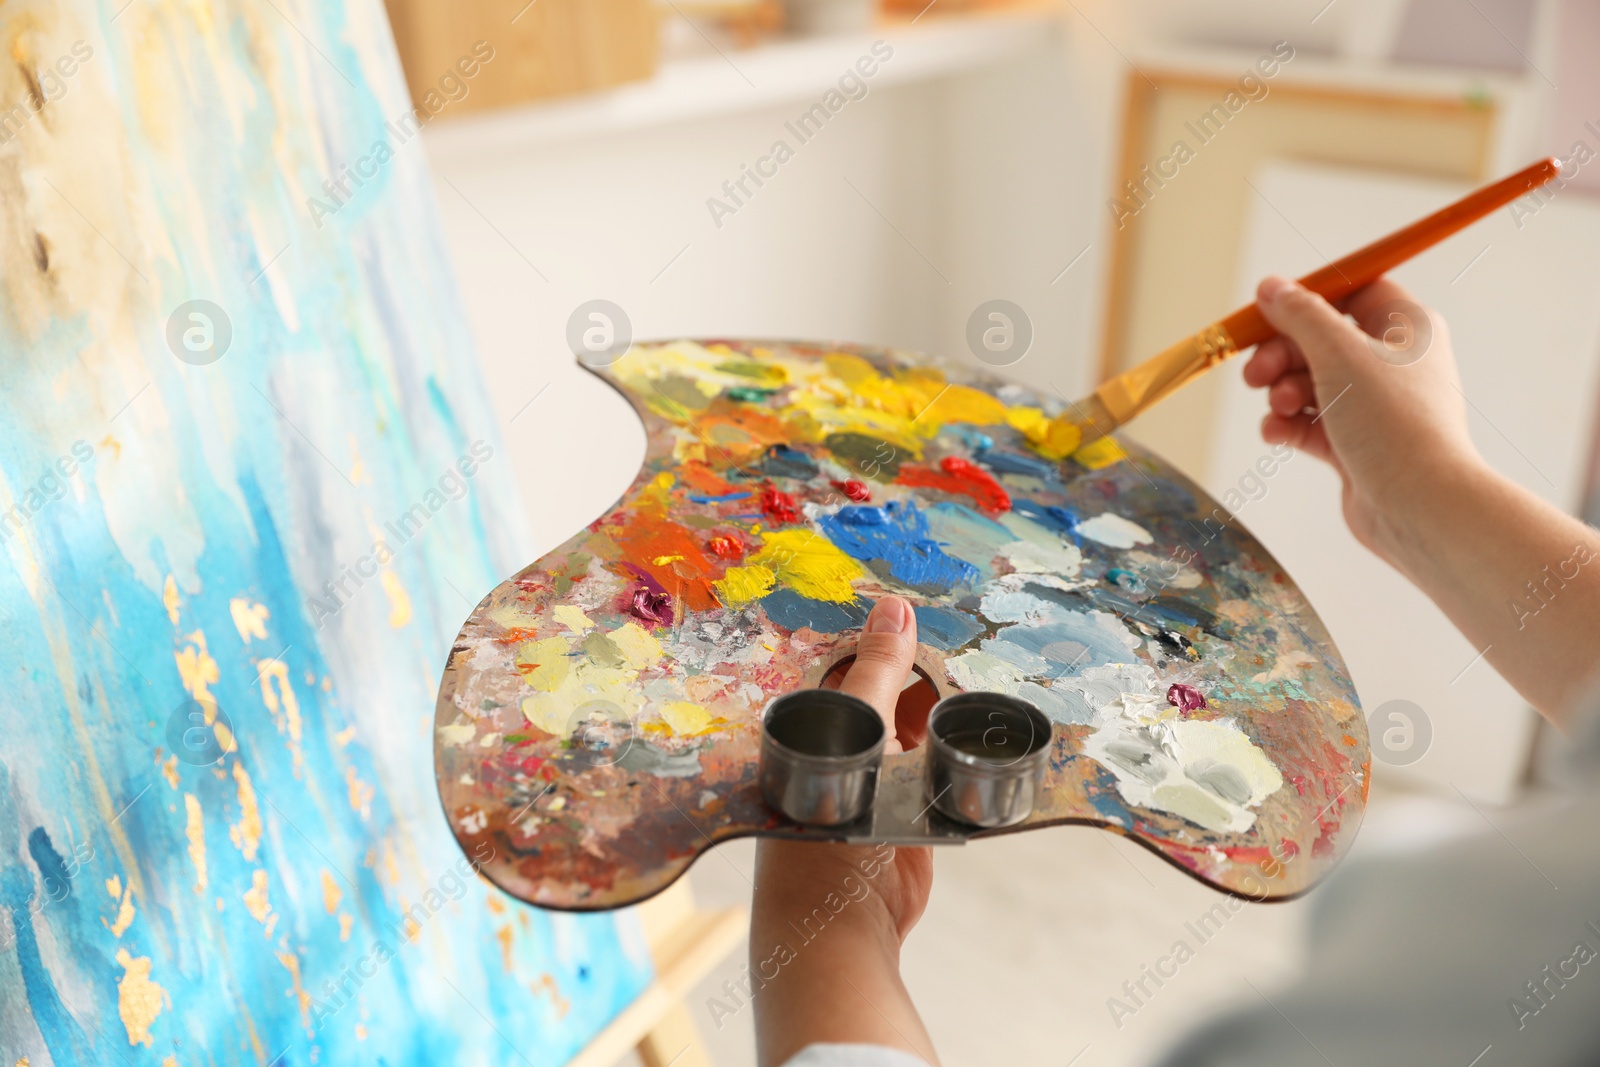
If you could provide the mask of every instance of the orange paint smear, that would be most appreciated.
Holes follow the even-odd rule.
[[[667,519],[658,508],[647,507],[622,514],[612,533],[614,540],[631,564],[652,577],[661,587],[674,595],[692,611],[704,611],[720,606],[710,583],[721,575],[720,568],[710,560],[689,530]]]
[[[995,514],[1011,509],[1010,496],[988,472],[960,457],[950,456],[940,461],[940,471],[914,465],[903,465],[895,480],[897,484],[913,487],[930,488],[970,497],[985,512]]]
[[[692,460],[677,467],[677,474],[681,481],[700,495],[711,496],[723,496],[738,490],[718,475],[703,461]]]
[[[791,443],[795,435],[782,420],[755,406],[717,399],[708,411],[695,418],[695,430],[701,440],[716,447],[707,454],[715,458],[719,451],[738,463],[745,463],[766,452],[771,445]]]

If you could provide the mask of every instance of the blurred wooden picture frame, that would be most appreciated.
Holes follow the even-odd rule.
[[[1221,61],[1211,60],[1201,69],[1143,64],[1128,75],[1114,194],[1123,202],[1123,211],[1108,203],[1111,249],[1099,371],[1102,381],[1232,310],[1248,212],[1255,197],[1249,176],[1270,160],[1287,159],[1477,182],[1486,180],[1494,157],[1498,105],[1488,94],[1331,87],[1294,70],[1293,61],[1277,64],[1274,75],[1266,78],[1244,58],[1234,74]],[[1129,427],[1132,436],[1194,472],[1206,469],[1218,382],[1202,378]],[[1325,260],[1352,250],[1332,247],[1318,250]],[[1239,84],[1246,70],[1256,74],[1248,94]],[[1191,148],[1182,163],[1173,158],[1179,141]],[[1222,117],[1195,125],[1220,106]]]

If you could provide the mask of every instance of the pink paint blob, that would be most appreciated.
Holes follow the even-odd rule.
[[[1184,683],[1175,683],[1169,687],[1166,696],[1168,703],[1178,709],[1181,717],[1186,717],[1190,712],[1208,707],[1206,698],[1199,690],[1192,686]]]

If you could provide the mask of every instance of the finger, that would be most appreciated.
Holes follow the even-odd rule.
[[[1315,395],[1309,373],[1302,371],[1281,378],[1274,384],[1268,394],[1269,407],[1272,412],[1287,417],[1298,414],[1315,404]]]
[[[1264,318],[1277,330],[1292,341],[1302,354],[1315,379],[1320,382],[1332,374],[1338,374],[1343,363],[1347,362],[1352,351],[1366,352],[1356,327],[1322,297],[1292,281],[1279,277],[1268,277],[1257,289],[1257,304]]]
[[[855,660],[840,687],[841,691],[859,698],[872,705],[884,719],[890,738],[889,751],[900,751],[901,747],[895,735],[895,714],[898,697],[912,671],[916,648],[916,621],[911,607],[902,597],[886,596],[877,602],[868,617],[858,642]]]
[[[1272,412],[1263,418],[1261,425],[1262,438],[1269,445],[1288,444],[1291,448],[1327,462],[1333,463],[1333,455],[1324,429],[1320,422],[1314,421],[1316,416],[1304,413],[1286,417]]]
[[[1288,361],[1287,350],[1282,337],[1275,337],[1259,346],[1243,367],[1243,379],[1248,387],[1259,388],[1272,384],[1287,371]]]
[[[1385,306],[1397,301],[1402,301],[1421,306],[1410,291],[1387,278],[1382,278],[1349,295],[1345,302],[1346,310],[1365,332],[1376,335],[1382,329]]]
[[[1271,384],[1285,374],[1307,369],[1304,357],[1292,339],[1280,335],[1260,345],[1245,367],[1245,378],[1246,384],[1257,388]]]

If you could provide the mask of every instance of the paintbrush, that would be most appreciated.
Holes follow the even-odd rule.
[[[1118,428],[1211,367],[1277,335],[1255,304],[1249,304],[1125,372],[1109,379],[1057,420],[1057,440],[1075,428],[1081,435],[1078,446],[1095,440]],[[1333,303],[1369,284],[1393,268],[1559,175],[1559,161],[1548,157],[1508,177],[1477,190],[1446,207],[1300,279],[1300,283]]]

